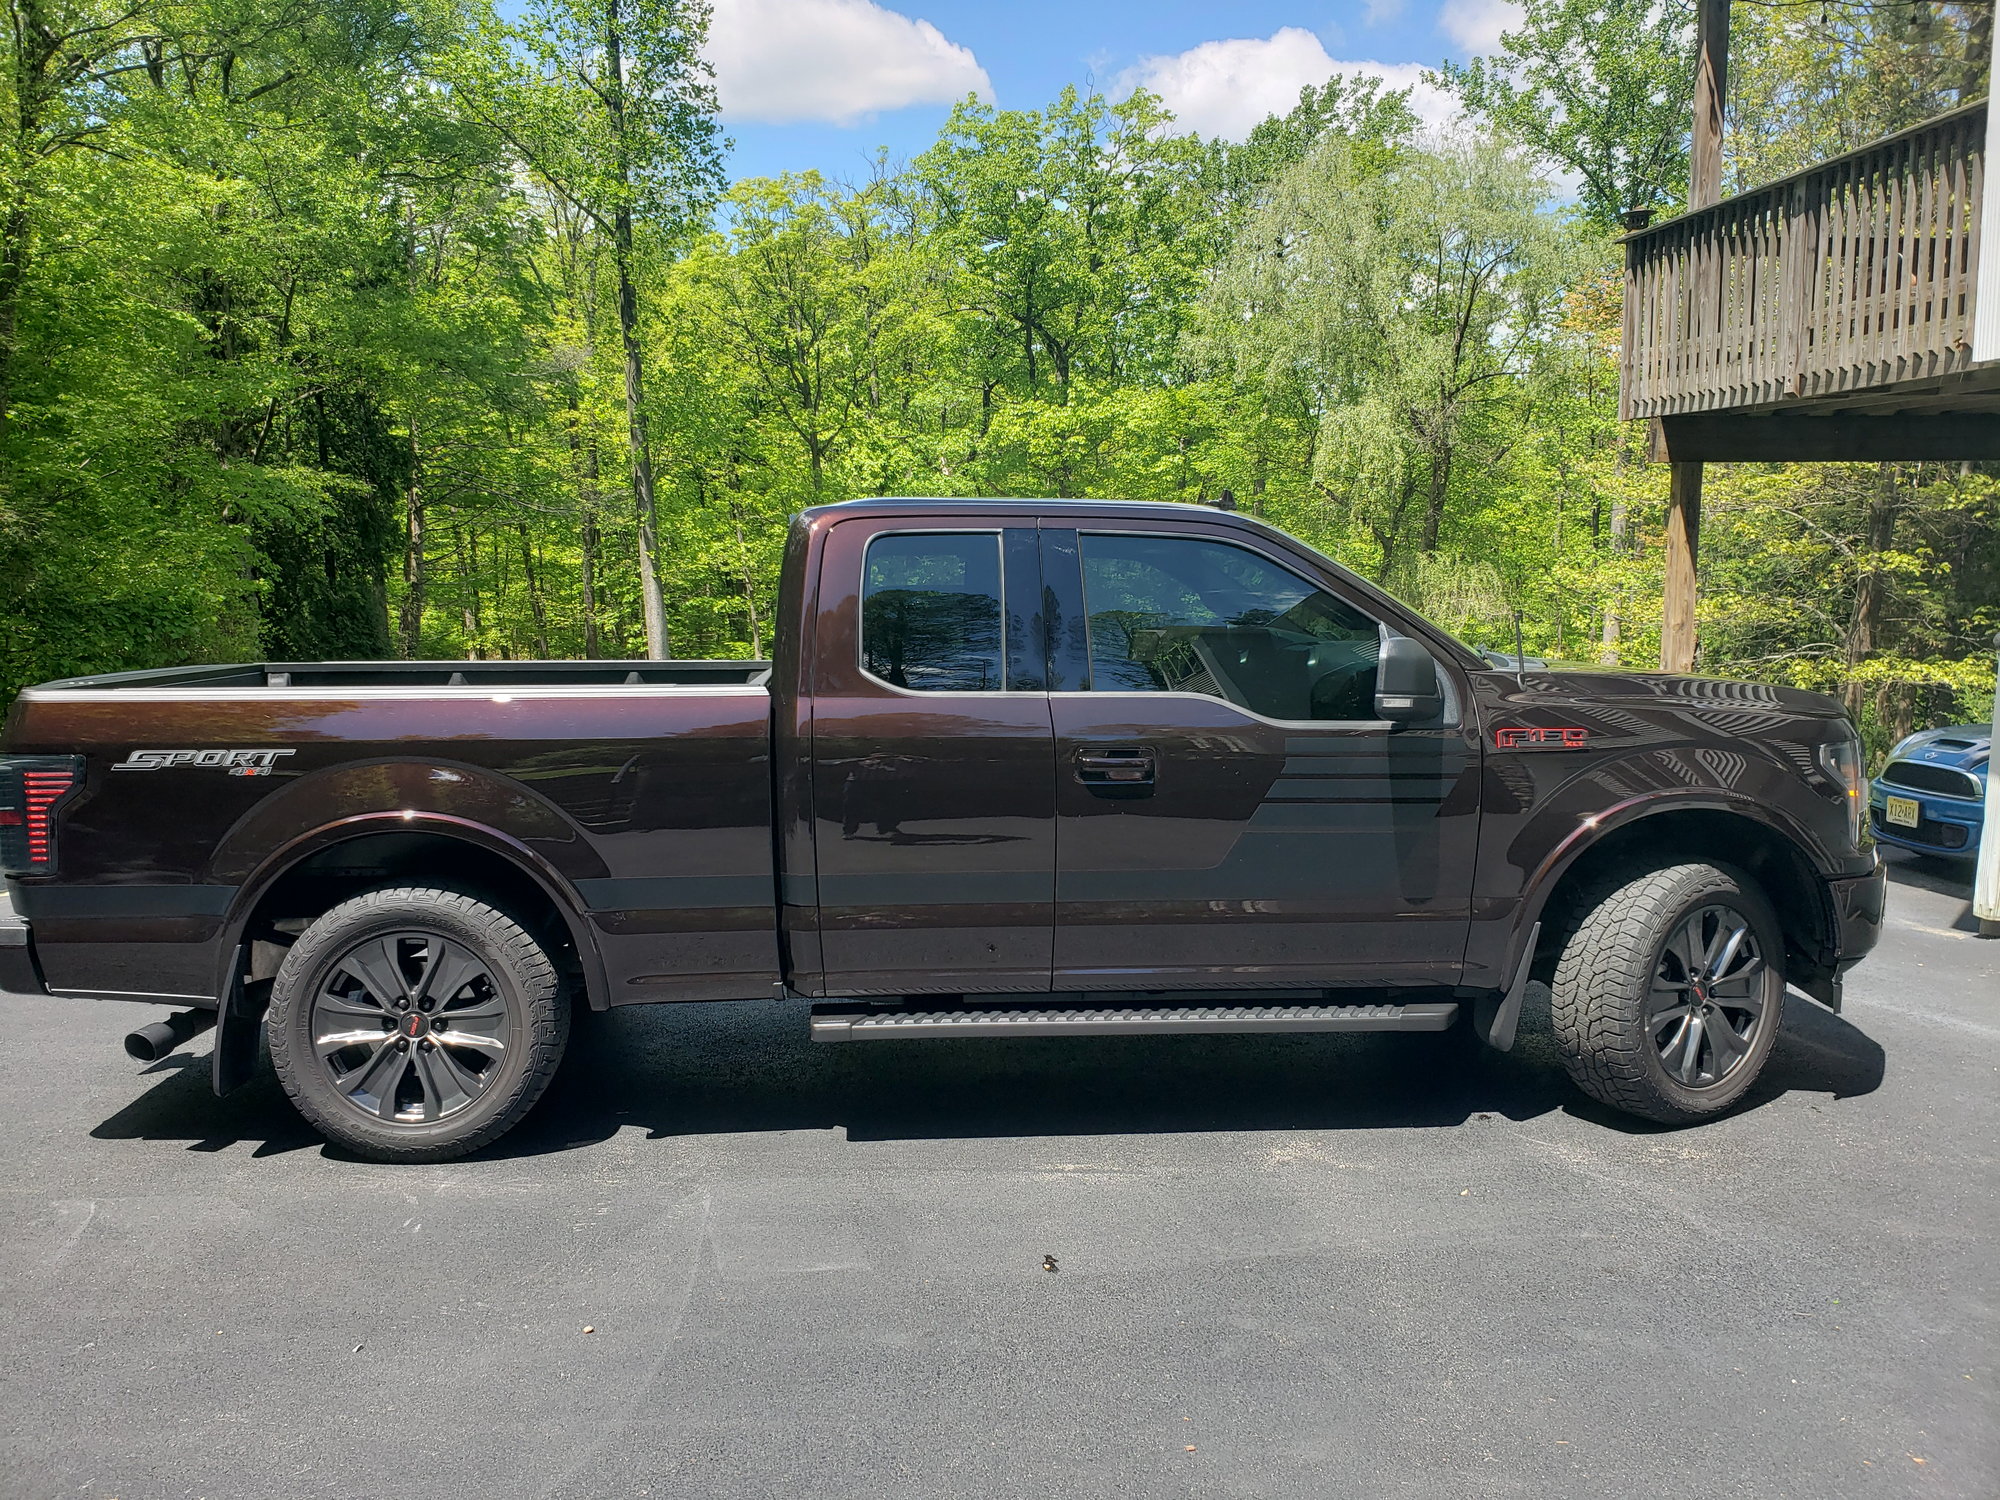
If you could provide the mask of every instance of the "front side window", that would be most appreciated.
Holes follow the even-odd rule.
[[[872,539],[866,554],[862,600],[862,651],[864,668],[874,677],[904,689],[945,692],[992,691],[1003,687],[1000,538],[994,533],[890,534]]]
[[[1334,595],[1254,552],[1228,544],[1184,537],[1085,534],[1080,537],[1093,690],[1180,691],[1214,696],[1266,718],[1290,721],[1373,719],[1380,632],[1375,622]]]

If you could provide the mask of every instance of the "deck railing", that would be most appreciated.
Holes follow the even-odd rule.
[[[1987,109],[1982,100],[1779,181],[1627,236],[1620,415],[1640,419],[1825,396],[1952,374],[1971,363]]]

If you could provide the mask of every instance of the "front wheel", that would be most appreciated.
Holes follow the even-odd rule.
[[[287,953],[274,984],[266,1026],[274,1069],[299,1111],[326,1135],[377,1161],[434,1162],[462,1155],[496,1138],[526,1115],[553,1075],[567,1039],[570,1011],[553,958],[520,923],[469,894],[446,889],[399,888],[374,891],[343,902],[316,920]]]
[[[1659,1122],[1685,1124],[1713,1115],[1736,1102],[1753,1084],[1769,1056],[1780,1024],[1785,990],[1783,933],[1769,904],[1748,878],[1721,866],[1692,863],[1662,868],[1596,891],[1564,944],[1551,987],[1551,1018],[1559,1051],[1573,1080],[1591,1097],[1622,1111]]]

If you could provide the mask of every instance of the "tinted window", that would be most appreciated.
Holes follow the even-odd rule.
[[[862,607],[863,660],[867,672],[898,687],[925,691],[995,691],[1002,687],[1001,579],[999,537],[993,534],[884,535],[871,541],[866,555]]]
[[[1330,593],[1245,548],[1188,538],[1085,534],[1081,539],[1093,690],[1178,690],[1212,695],[1268,718],[1294,720],[1371,720],[1380,637],[1376,623]]]

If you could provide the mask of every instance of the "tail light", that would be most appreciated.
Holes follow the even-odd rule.
[[[9,875],[53,874],[56,859],[58,807],[82,782],[83,763],[79,757],[19,757],[0,759],[0,870]]]

